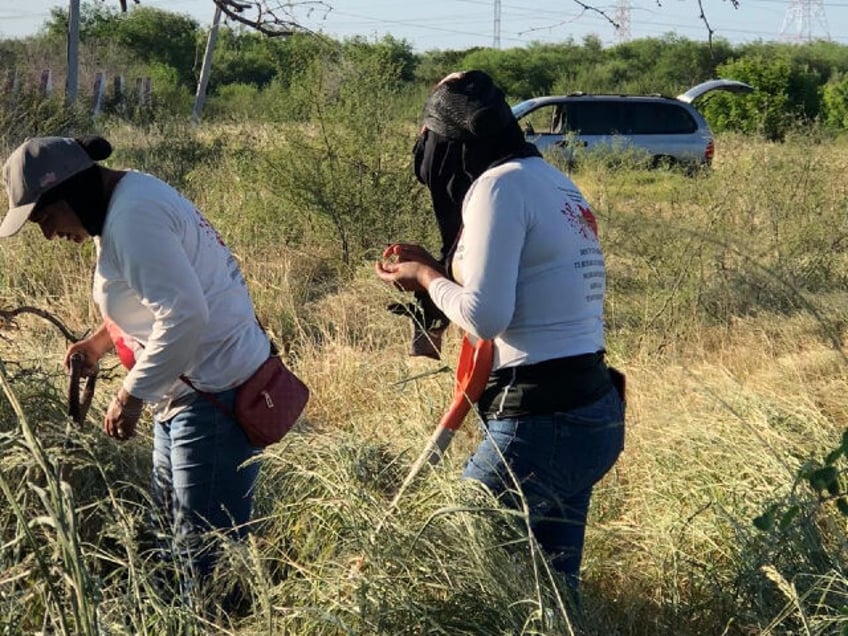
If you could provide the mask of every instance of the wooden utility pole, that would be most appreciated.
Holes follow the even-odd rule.
[[[70,0],[69,5],[68,37],[67,50],[67,70],[66,77],[65,98],[66,104],[71,104],[76,100],[78,88],[79,46],[80,18],[80,0]]]
[[[493,43],[493,49],[501,49],[501,0],[495,0],[494,7]]]
[[[209,78],[211,71],[212,60],[222,11],[219,5],[216,4],[216,8],[212,24],[207,41],[206,47],[196,94],[192,117],[192,122],[196,124],[199,123],[202,109],[205,102]]]

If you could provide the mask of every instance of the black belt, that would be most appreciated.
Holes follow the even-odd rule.
[[[567,357],[543,361],[535,364],[503,368],[492,373],[482,396],[478,402],[478,409],[485,419],[503,419],[531,415],[541,415],[567,411],[596,402],[613,388],[609,370],[604,361],[604,351]]]

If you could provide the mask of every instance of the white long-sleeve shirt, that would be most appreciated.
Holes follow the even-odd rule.
[[[465,197],[462,210],[463,228],[452,263],[454,273],[461,285],[443,277],[430,283],[429,292],[434,302],[449,318],[463,329],[481,338],[494,340],[495,350],[494,369],[534,363],[556,358],[596,352],[604,348],[603,305],[605,286],[605,266],[597,235],[596,223],[588,203],[571,180],[541,158],[532,157],[507,162],[487,171],[475,180]]]
[[[269,340],[257,322],[247,288],[233,255],[197,208],[170,186],[151,175],[130,171],[119,181],[112,195],[101,237],[95,239],[97,260],[92,293],[104,317],[112,321],[144,348],[136,348],[136,362],[122,384],[129,393],[153,405],[155,414],[165,409],[171,400],[192,391],[178,377],[185,373],[199,389],[216,393],[243,383],[269,356]]]

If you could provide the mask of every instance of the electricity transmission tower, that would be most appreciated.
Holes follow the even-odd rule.
[[[614,20],[617,25],[616,30],[616,34],[620,42],[626,42],[630,40],[631,36],[631,5],[629,0],[618,0],[615,10]]]
[[[782,41],[809,42],[814,39],[814,21],[823,32],[823,39],[830,40],[823,0],[789,0],[789,2],[779,36]]]
[[[497,49],[501,49],[501,39],[500,35],[501,29],[501,0],[494,0],[494,14],[493,37],[493,48]]]

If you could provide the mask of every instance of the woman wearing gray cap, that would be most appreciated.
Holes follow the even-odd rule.
[[[542,158],[535,147],[527,143],[503,95],[484,72],[472,71],[448,75],[433,91],[424,109],[423,127],[414,149],[414,169],[419,180],[429,188],[440,228],[454,228],[452,257],[446,269],[420,246],[399,244],[386,251],[389,258],[375,265],[378,277],[407,291],[427,293],[438,308],[469,335],[494,341],[493,370],[477,407],[485,422],[485,436],[464,469],[464,477],[482,482],[508,505],[521,508],[520,496],[529,507],[532,532],[573,591],[577,592],[587,513],[593,486],[615,463],[624,445],[623,378],[605,365],[603,312],[605,268],[594,215],[576,185]]]
[[[75,352],[83,355],[88,373],[114,347],[129,370],[107,410],[103,424],[105,433],[118,441],[133,438],[144,403],[150,405],[154,418],[152,493],[174,544],[163,555],[177,554],[188,570],[181,573],[183,593],[194,598],[197,584],[209,576],[217,559],[209,530],[222,530],[234,537],[243,536],[250,514],[258,463],[242,464],[256,453],[237,423],[212,401],[200,398],[181,376],[232,410],[235,391],[269,356],[270,342],[255,318],[253,305],[234,257],[205,217],[176,190],[153,176],[130,170],[113,170],[95,163],[111,155],[111,145],[101,137],[83,138],[39,137],[26,141],[13,152],[2,169],[10,208],[0,225],[0,237],[14,236],[29,220],[39,226],[46,239],[65,238],[80,243],[93,238],[97,255],[92,292],[104,322],[90,337],[70,346],[65,364]]]

